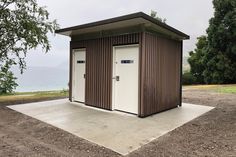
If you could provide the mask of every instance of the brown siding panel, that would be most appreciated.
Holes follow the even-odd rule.
[[[182,46],[182,42],[164,38],[150,33],[141,33],[129,34],[111,37],[92,39],[81,41],[71,41],[71,54],[73,49],[80,48],[86,48],[86,69],[85,98],[85,102],[87,105],[110,110],[112,109],[112,56],[113,46],[118,45],[136,44],[139,43],[140,49],[140,63],[139,68],[140,75],[139,83],[140,81],[139,90],[139,116],[143,117],[175,107],[181,102],[180,85],[181,60]],[[70,100],[71,98],[71,83],[70,84]],[[71,82],[71,71],[70,73],[70,82]],[[69,58],[72,62],[72,57]]]
[[[143,42],[142,59],[142,65],[141,78],[143,79],[141,82],[141,89],[140,93],[142,93],[141,97],[141,109],[140,116],[143,117],[156,113],[169,109],[173,108],[179,105],[180,99],[180,83],[181,59],[181,51],[182,42],[164,38],[146,32],[143,36],[144,44]]]
[[[112,37],[107,37],[103,38],[93,39],[82,41],[71,41],[71,49],[82,48],[86,48],[86,73],[85,94],[85,103],[90,106],[97,106],[95,107],[111,110],[112,108],[112,70],[112,53],[114,45],[118,45],[135,44],[140,42],[140,33],[136,33],[132,34],[129,34]],[[70,100],[71,98],[71,90],[70,91]],[[70,75],[70,82],[71,82],[71,73]],[[71,83],[70,84],[70,90],[71,89]],[[72,61],[72,58],[69,59]]]
[[[70,50],[69,58],[70,62],[69,63],[69,100],[72,101],[72,87],[71,89],[72,83],[72,63],[73,59],[71,58],[73,58],[72,53],[71,42],[70,44],[70,48],[69,52]]]

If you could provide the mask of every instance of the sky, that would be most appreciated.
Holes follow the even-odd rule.
[[[213,9],[212,0],[140,0],[70,0],[62,0],[58,1],[46,0],[37,0],[38,4],[41,6],[46,6],[50,14],[50,19],[56,19],[61,28],[73,26],[115,17],[133,13],[141,11],[149,15],[152,10],[156,11],[159,17],[167,19],[166,23],[171,26],[189,35],[190,35],[190,40],[184,41],[184,45],[183,49],[185,57],[189,51],[194,50],[197,37],[206,34],[206,30],[209,24],[209,20],[213,15],[214,10]],[[64,65],[68,62],[69,56],[69,44],[70,38],[66,36],[58,35],[49,35],[49,39],[52,47],[50,51],[46,54],[39,48],[30,51],[26,59],[28,66],[33,66],[54,67]]]

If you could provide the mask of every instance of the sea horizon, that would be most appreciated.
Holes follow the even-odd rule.
[[[61,90],[67,90],[68,88],[69,76],[69,72],[68,68],[60,67],[35,67],[29,66],[24,72],[22,75],[17,67],[13,67],[12,70],[14,74],[14,75],[17,79],[16,82],[18,85],[14,91],[17,92],[27,92],[42,91]]]

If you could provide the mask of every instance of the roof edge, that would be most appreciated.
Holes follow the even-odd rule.
[[[152,22],[153,23],[157,25],[173,32],[181,36],[185,39],[189,39],[190,38],[189,35],[186,34],[166,24],[161,22],[154,18],[142,12],[136,12],[138,13],[134,13],[117,17],[107,19],[98,21],[85,24],[69,27],[56,30],[55,29],[55,33],[60,33],[68,31],[72,31],[78,29],[80,29],[102,25],[110,23],[122,21],[140,17]]]

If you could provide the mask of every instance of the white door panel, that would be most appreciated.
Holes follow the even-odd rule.
[[[85,60],[86,62],[85,53],[85,49],[75,49],[77,50],[73,50],[73,84],[72,88],[73,94],[72,93],[73,99],[73,101],[85,102],[85,68]]]
[[[139,51],[139,47],[136,45],[130,45],[128,46],[122,46],[114,47],[114,51],[113,55],[115,55],[113,58],[113,100],[114,98],[113,103],[114,109],[123,111],[131,113],[138,114],[138,79]]]

